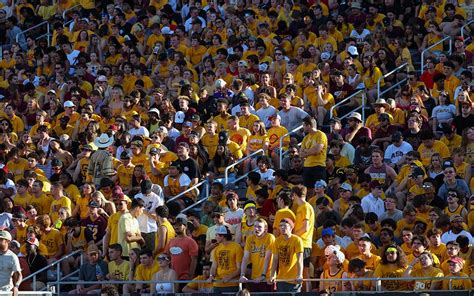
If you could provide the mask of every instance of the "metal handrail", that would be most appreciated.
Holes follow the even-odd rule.
[[[64,9],[63,16],[63,20],[67,19],[66,18],[66,14],[71,11],[79,7],[83,8],[82,7],[82,5],[81,4],[77,4],[77,5],[71,7],[65,10]]]
[[[228,184],[228,174],[229,170],[237,165],[250,158],[258,154],[266,152],[262,149],[258,149],[258,150],[245,157],[244,157],[237,161],[227,167],[226,166],[225,173],[225,178],[224,185]]]
[[[208,182],[206,181],[208,180],[204,180],[200,182],[189,188],[175,196],[174,196],[166,201],[168,202],[173,201],[184,195],[189,192],[196,189],[200,186]]]
[[[50,29],[49,22],[47,21],[45,21],[38,24],[28,28],[29,29],[24,30],[16,35],[15,37],[16,43],[19,43],[19,36],[22,35],[26,36],[26,32],[28,32],[46,24],[47,32],[47,33],[36,37],[35,40],[36,40],[43,37],[44,36],[48,36],[47,41],[49,47],[50,43],[49,37],[50,35]]]
[[[48,270],[56,265],[57,265],[58,278],[59,280],[60,263],[65,260],[77,254],[82,254],[83,250],[77,250],[61,258],[54,262],[49,264],[43,268],[23,278],[22,281],[23,282],[32,278],[33,280],[33,284],[32,286],[35,291],[36,289],[36,279],[38,275]],[[81,259],[82,261],[82,256]]]
[[[463,37],[465,42],[467,38],[465,38],[464,37],[464,32],[465,28],[469,26],[470,24],[474,23],[474,19],[473,19],[469,21],[461,27],[461,37]]]
[[[452,40],[450,36],[447,36],[445,37],[439,41],[424,49],[421,54],[421,74],[424,70],[425,63],[425,59],[424,57],[426,52],[438,45],[445,42],[445,41],[449,40],[449,54],[451,54],[452,48]]]
[[[288,132],[279,139],[279,165],[280,167],[278,168],[282,169],[282,165],[283,153],[282,149],[283,145],[283,139],[288,136],[295,133],[304,127],[301,125]]]
[[[381,95],[381,91],[380,86],[382,79],[384,79],[392,75],[397,72],[398,72],[403,68],[408,66],[408,63],[405,63],[403,64],[389,72],[385,74],[377,80],[377,98],[379,99]],[[384,89],[384,93],[394,87],[395,86],[391,86],[389,89],[385,90]]]

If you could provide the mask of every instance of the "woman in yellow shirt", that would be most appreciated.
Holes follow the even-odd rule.
[[[252,127],[251,134],[247,140],[247,144],[246,155],[249,155],[260,149],[264,149],[264,154],[266,154],[269,146],[269,141],[267,133],[264,122],[260,120],[254,122]],[[249,164],[251,167],[251,169],[255,169],[257,165],[257,158],[261,156],[259,153],[250,159],[247,159],[244,163],[244,170],[247,171],[249,170]]]
[[[377,85],[378,81],[383,75],[380,69],[376,65],[374,60],[372,56],[366,56],[363,60],[363,65],[364,71],[362,76],[367,92],[367,96],[369,103],[373,103],[377,97]],[[383,87],[385,84],[383,77],[380,82],[380,87]]]
[[[380,263],[376,268],[374,272],[373,277],[378,278],[400,278],[402,277],[407,265],[405,255],[401,248],[395,244],[390,245],[386,246],[381,254],[382,259]],[[405,290],[406,285],[404,281],[396,280],[383,280],[381,284],[384,291],[400,291]]]
[[[422,51],[439,41],[440,41],[443,36],[443,35],[439,26],[436,22],[432,21],[430,21],[427,29],[428,33],[429,34],[426,34],[424,38],[421,46],[420,51]],[[443,49],[443,43],[441,43],[430,49],[430,52],[435,53],[439,53],[444,50]]]

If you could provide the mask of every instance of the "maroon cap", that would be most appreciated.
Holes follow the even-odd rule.
[[[382,186],[384,185],[379,182],[381,181],[376,180],[372,180],[369,185],[371,189]]]

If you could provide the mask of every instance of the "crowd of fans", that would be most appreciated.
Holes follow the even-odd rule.
[[[241,282],[250,292],[318,291],[322,296],[338,291],[375,290],[375,283],[365,278],[405,278],[381,281],[383,290],[471,290],[471,279],[450,277],[474,276],[474,206],[472,168],[474,161],[474,87],[473,80],[474,28],[469,26],[474,14],[472,0],[299,1],[287,0],[208,0],[168,1],[20,0],[0,2],[0,166],[1,226],[0,241],[19,257],[23,278],[62,258],[61,277],[80,269],[79,279],[91,284],[69,287],[69,294],[159,293],[172,292],[237,292]],[[35,288],[29,280],[23,281],[20,290],[39,289],[57,276],[52,270],[39,273]],[[150,284],[140,283],[104,286],[106,280],[154,281]],[[0,289],[17,291],[16,272],[14,281],[1,283]],[[44,36],[44,20],[51,34]],[[427,280],[409,280],[418,277],[431,277]],[[81,251],[86,261],[81,265]],[[327,281],[304,281],[319,278]],[[399,67],[393,75],[384,76]]]

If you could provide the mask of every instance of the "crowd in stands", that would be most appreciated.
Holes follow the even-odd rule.
[[[91,294],[237,292],[241,284],[251,292],[291,292],[314,291],[326,296],[337,291],[375,291],[377,283],[366,278],[393,278],[381,281],[382,290],[471,290],[474,273],[474,111],[473,55],[474,51],[473,0],[348,0],[132,0],[0,0],[0,225],[3,230],[0,241],[9,240],[10,250],[18,256],[23,278],[62,258],[60,275],[51,270],[40,273],[33,288],[31,279],[22,282],[20,290],[41,289],[49,282],[79,270],[78,279],[91,284],[66,287],[69,294]],[[11,281],[0,285],[0,290],[17,289]],[[120,285],[106,285],[107,280],[131,281]]]

